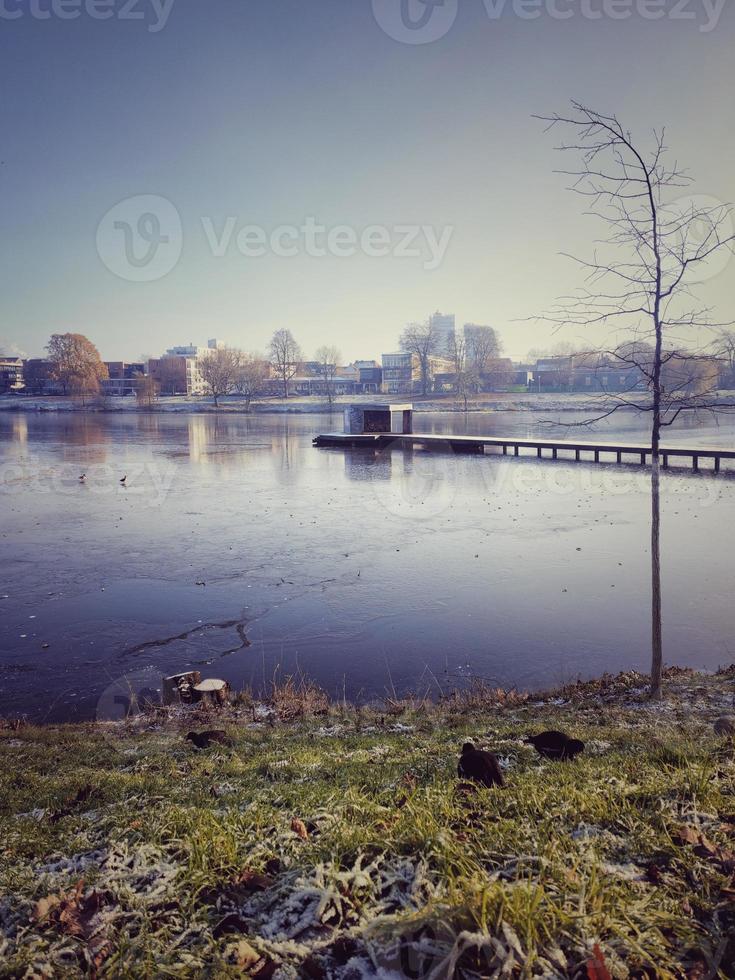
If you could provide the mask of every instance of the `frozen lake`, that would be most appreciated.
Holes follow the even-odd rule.
[[[160,675],[195,667],[204,674],[255,687],[300,670],[335,694],[366,699],[394,690],[440,691],[480,676],[499,685],[532,688],[647,664],[649,637],[648,469],[626,466],[423,453],[317,450],[310,445],[314,433],[341,428],[341,418],[315,415],[22,414],[0,413],[0,487],[2,563],[0,570],[0,713],[52,720],[114,714],[114,685],[125,676],[134,688],[158,686]],[[663,477],[663,545],[665,661],[707,668],[735,661],[733,571],[735,548],[735,477],[676,470]],[[506,412],[489,415],[416,415],[416,431],[486,434],[545,434],[562,439],[566,430],[538,428],[539,413]],[[735,445],[735,420],[685,419],[665,441]],[[643,418],[619,415],[593,432],[602,439],[647,440]]]

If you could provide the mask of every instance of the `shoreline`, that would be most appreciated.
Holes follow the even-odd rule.
[[[384,395],[342,396],[335,398],[332,406],[315,396],[254,400],[248,408],[242,399],[230,395],[216,408],[210,399],[202,397],[165,396],[150,406],[139,406],[133,397],[113,397],[95,400],[93,404],[83,405],[73,398],[64,396],[46,397],[0,395],[0,412],[46,413],[135,414],[212,414],[220,416],[237,415],[340,414],[345,407],[356,402],[379,403],[409,397]],[[438,398],[413,397],[414,413],[483,414],[494,412],[522,412],[533,411],[556,412],[572,411],[597,413],[609,410],[616,402],[601,395],[591,397],[584,393],[498,393],[490,397],[483,397],[469,403],[467,410],[452,397]],[[723,399],[723,407],[735,409],[735,392],[723,391],[717,396]],[[619,411],[636,412],[635,408],[622,407]]]

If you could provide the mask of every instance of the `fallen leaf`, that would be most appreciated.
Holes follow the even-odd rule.
[[[593,958],[588,960],[586,968],[588,980],[612,980],[612,977],[608,970],[601,950],[599,944],[595,944],[593,948]]]
[[[688,825],[681,825],[672,831],[671,836],[675,843],[682,845],[688,844],[693,846],[694,852],[700,857],[705,858],[719,864],[724,871],[730,871],[735,869],[735,853],[714,843],[695,827]]]
[[[244,969],[249,970],[254,967],[263,960],[262,955],[256,950],[245,940],[240,940],[239,942],[228,945],[225,951],[225,955],[227,960]]]
[[[291,830],[299,836],[303,840],[308,840],[309,835],[306,826],[303,821],[298,818],[293,818],[291,822]]]
[[[109,934],[110,920],[101,915],[103,909],[113,906],[113,900],[110,894],[93,890],[85,893],[83,880],[79,880],[73,892],[51,895],[38,901],[34,910],[34,916],[41,925],[47,928],[55,928],[67,935],[80,939],[84,942],[94,968],[98,968],[114,949]]]

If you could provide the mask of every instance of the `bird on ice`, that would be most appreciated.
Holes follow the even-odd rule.
[[[119,481],[121,485],[125,485],[126,484],[127,476],[128,475],[124,475]]]
[[[502,787],[504,783],[502,772],[496,756],[490,752],[477,749],[470,741],[463,744],[458,766],[458,776],[465,778],[489,787],[496,786]]]

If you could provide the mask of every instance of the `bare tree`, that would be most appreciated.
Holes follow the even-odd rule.
[[[726,363],[729,376],[729,384],[735,383],[735,331],[728,329],[724,329],[720,331],[715,343],[716,350]]]
[[[289,329],[282,329],[275,332],[270,340],[269,351],[270,361],[276,374],[280,378],[283,385],[284,398],[288,398],[289,394],[288,383],[297,374],[303,359],[301,349]]]
[[[478,372],[475,364],[468,359],[468,341],[466,333],[460,332],[455,328],[449,335],[447,346],[447,355],[452,362],[454,379],[454,391],[458,399],[462,400],[465,413],[468,409],[468,400],[471,389],[477,386]]]
[[[232,393],[235,389],[242,361],[242,353],[238,350],[231,348],[223,347],[210,350],[199,359],[198,370],[203,383],[207,391],[213,398],[215,407],[218,407],[220,398]]]
[[[423,324],[415,323],[408,324],[400,336],[399,343],[400,349],[417,358],[421,375],[421,392],[425,397],[428,392],[431,373],[431,356],[439,353],[440,335],[430,319]]]
[[[491,365],[496,362],[501,353],[502,347],[498,334],[492,327],[473,324],[465,324],[464,333],[468,362],[474,367],[478,389],[481,383],[482,376],[489,373]]]
[[[153,407],[156,398],[158,394],[158,385],[154,377],[150,374],[135,373],[134,377],[135,385],[135,395],[138,402],[149,408]]]
[[[315,353],[315,359],[317,363],[317,373],[324,381],[329,405],[332,406],[334,395],[334,381],[341,356],[340,350],[335,346],[324,345],[318,348]]]
[[[691,288],[700,269],[715,252],[733,248],[729,206],[701,207],[695,203],[683,207],[670,199],[691,181],[676,163],[669,165],[663,130],[653,133],[650,147],[639,144],[617,119],[573,101],[570,114],[540,117],[552,128],[571,132],[570,140],[556,147],[579,160],[573,169],[560,171],[572,179],[572,190],[586,198],[589,212],[604,222],[609,233],[591,260],[577,259],[586,274],[587,286],[572,297],[566,297],[545,318],[557,326],[606,327],[627,330],[635,339],[634,344],[615,345],[606,353],[621,364],[631,365],[644,381],[642,391],[637,384],[621,394],[593,422],[626,407],[651,414],[651,698],[662,697],[662,618],[660,552],[660,429],[672,425],[682,411],[692,407],[717,408],[712,390],[691,380],[692,356],[681,354],[681,335],[697,334],[701,328],[725,326],[712,323],[710,311],[695,300]],[[673,384],[664,379],[674,371]]]
[[[270,373],[270,365],[263,355],[251,353],[243,353],[235,384],[235,390],[245,398],[246,408],[249,412],[251,400],[256,397],[263,391],[264,385]]]

